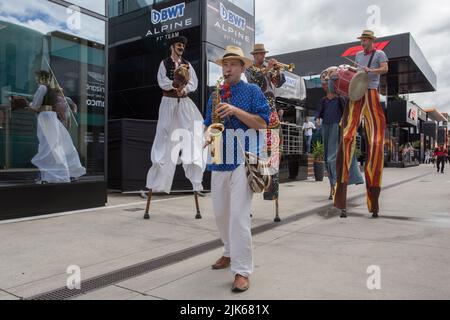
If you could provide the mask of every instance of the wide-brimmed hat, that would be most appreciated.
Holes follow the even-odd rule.
[[[270,52],[266,50],[264,44],[255,44],[254,47],[253,51],[250,53],[253,55],[257,53],[266,53]]]
[[[176,36],[178,37],[174,37],[167,40],[166,42],[169,47],[174,44],[177,43],[182,43],[186,46],[188,42],[188,39],[186,37],[182,36]]]
[[[237,59],[243,62],[246,68],[248,68],[253,64],[252,60],[246,57],[245,56],[241,48],[236,46],[227,46],[223,56],[222,58],[217,60],[216,63],[222,66],[223,62],[227,60],[236,59]]]
[[[373,40],[377,39],[376,38],[373,31],[369,30],[364,30],[362,33],[362,34],[358,39],[368,38]]]

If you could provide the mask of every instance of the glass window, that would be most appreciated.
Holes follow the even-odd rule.
[[[78,6],[89,10],[102,15],[105,15],[105,8],[106,10],[105,4],[105,0],[93,0],[95,1],[89,0],[65,0],[68,2]]]
[[[254,15],[254,0],[227,0],[230,2],[234,4],[248,13],[252,15]]]
[[[109,0],[109,16],[112,17],[123,15],[136,10],[149,6],[160,3],[171,1],[172,0]]]
[[[222,69],[220,66],[213,62],[209,61],[208,64],[208,87],[215,87],[218,79],[222,76]]]
[[[13,184],[43,182],[52,183],[69,182],[75,179],[104,180],[105,66],[105,53],[104,49],[105,25],[103,21],[81,14],[77,16],[67,12],[67,8],[45,0],[28,1],[24,0],[15,0],[13,6],[9,0],[0,0],[0,187]]]

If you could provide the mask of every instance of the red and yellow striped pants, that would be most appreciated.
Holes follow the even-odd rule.
[[[347,187],[349,179],[349,171],[355,147],[355,137],[357,130],[361,123],[363,116],[365,120],[365,126],[367,146],[367,159],[365,165],[365,171],[368,211],[378,213],[379,209],[378,200],[380,193],[384,163],[384,142],[386,122],[383,110],[380,103],[378,91],[374,89],[369,89],[365,96],[360,101],[350,101],[345,109],[341,122],[341,141],[337,156],[336,168],[337,174],[337,178],[336,191],[334,201],[335,206],[340,209],[346,209]]]

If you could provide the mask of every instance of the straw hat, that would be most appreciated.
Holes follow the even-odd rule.
[[[254,47],[253,51],[250,53],[253,55],[257,53],[266,53],[270,52],[266,50],[264,44],[255,44]]]
[[[369,39],[375,40],[376,38],[373,31],[369,30],[364,30],[362,34],[358,39],[368,38]]]
[[[216,63],[222,66],[223,62],[227,60],[236,59],[237,59],[243,62],[246,68],[248,68],[253,64],[252,60],[246,57],[245,56],[241,48],[236,46],[227,46],[223,56],[222,58],[217,60]]]

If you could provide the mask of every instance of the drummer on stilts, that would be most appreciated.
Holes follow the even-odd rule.
[[[381,189],[382,175],[384,164],[384,145],[386,121],[383,109],[381,105],[378,91],[380,80],[380,75],[388,73],[388,60],[386,55],[383,51],[375,49],[374,44],[375,37],[373,31],[365,30],[359,38],[364,49],[356,54],[356,64],[359,71],[367,72],[369,79],[368,89],[363,97],[357,101],[350,101],[341,121],[342,132],[342,136],[337,158],[337,186],[334,201],[335,206],[341,210],[341,218],[347,218],[346,205],[347,187],[349,180],[349,174],[351,161],[355,148],[355,136],[363,116],[365,120],[365,127],[367,142],[367,160],[365,166],[366,189],[368,210],[372,213],[372,218],[377,218],[379,213],[379,205],[378,201]]]

